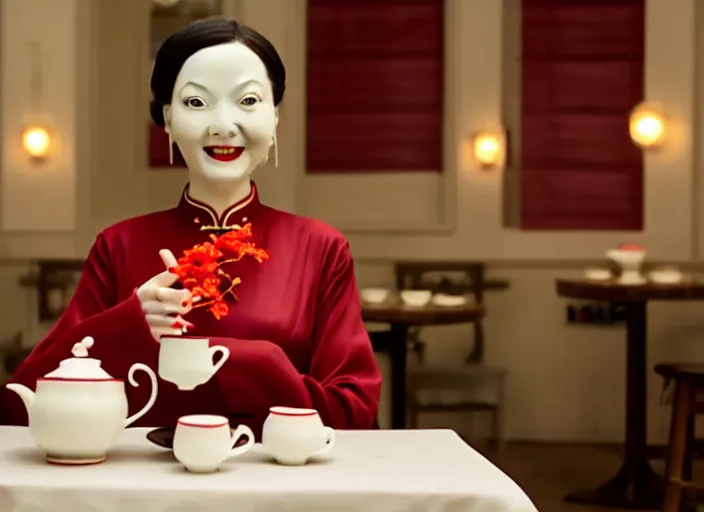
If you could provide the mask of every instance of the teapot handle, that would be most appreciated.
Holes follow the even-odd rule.
[[[134,374],[137,370],[141,370],[149,375],[151,382],[151,395],[145,406],[138,412],[127,418],[124,423],[124,427],[127,427],[134,422],[146,414],[152,407],[156,401],[158,389],[157,388],[157,379],[154,371],[143,363],[135,363],[130,369],[128,375],[128,382],[134,387],[138,387],[139,385],[135,379]]]

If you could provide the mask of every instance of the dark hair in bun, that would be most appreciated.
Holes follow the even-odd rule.
[[[175,83],[180,70],[187,59],[200,50],[209,47],[232,42],[240,42],[258,55],[266,67],[273,89],[274,104],[278,106],[283,98],[285,90],[286,72],[284,64],[274,46],[258,32],[232,19],[218,18],[207,18],[192,22],[166,39],[157,53],[151,79],[152,99],[150,105],[150,114],[156,126],[165,127],[163,107],[171,103]]]

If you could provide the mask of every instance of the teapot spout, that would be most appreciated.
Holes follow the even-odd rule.
[[[35,394],[32,390],[25,386],[21,384],[17,383],[10,383],[6,385],[6,388],[16,393],[22,400],[28,413],[29,413],[34,400]]]

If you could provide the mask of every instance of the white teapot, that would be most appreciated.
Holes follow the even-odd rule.
[[[139,384],[134,379],[134,372],[141,370],[149,375],[151,382],[151,395],[147,403],[139,412],[127,418],[128,404],[123,380],[114,378],[101,368],[101,361],[88,357],[88,349],[93,346],[93,338],[87,337],[75,344],[72,350],[73,358],[63,360],[58,368],[37,380],[35,393],[22,384],[10,383],[5,386],[19,395],[27,410],[30,432],[39,448],[44,451],[48,462],[71,465],[100,463],[105,460],[107,452],[116,442],[122,430],[147,413],[154,404],[157,396],[157,379],[153,370],[141,363],[134,363],[128,373],[129,383],[136,388]]]

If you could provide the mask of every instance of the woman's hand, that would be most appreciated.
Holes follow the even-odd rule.
[[[189,290],[184,289],[178,290],[170,288],[179,278],[168,270],[177,265],[177,260],[169,249],[162,249],[159,254],[166,268],[163,272],[156,275],[139,287],[136,293],[141,303],[145,318],[156,341],[163,336],[179,336],[194,326],[190,323],[181,317],[191,310],[193,298]]]

